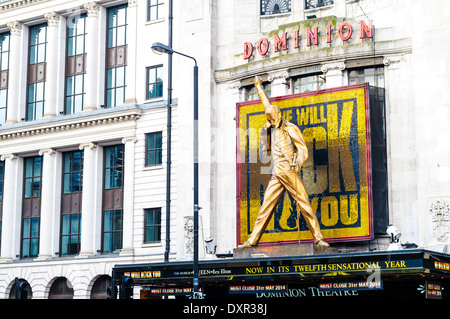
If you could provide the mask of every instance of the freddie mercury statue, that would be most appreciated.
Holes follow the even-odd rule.
[[[272,174],[264,195],[264,199],[251,234],[248,240],[237,247],[240,248],[257,246],[273,214],[274,210],[280,201],[286,190],[293,197],[298,204],[305,219],[308,227],[313,236],[315,244],[319,246],[329,247],[329,243],[324,242],[318,219],[311,206],[308,194],[305,189],[303,182],[299,173],[300,168],[304,164],[308,157],[308,151],[299,127],[283,119],[279,108],[275,105],[271,105],[268,97],[262,86],[261,79],[257,76],[255,79],[255,85],[260,99],[264,107],[266,117],[268,121],[264,126],[260,135],[260,143],[263,152],[266,151],[268,155],[271,155],[273,165]]]

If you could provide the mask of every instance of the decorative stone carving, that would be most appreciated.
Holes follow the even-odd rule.
[[[86,149],[84,148],[93,149],[97,147],[97,145],[91,142],[85,142],[87,143],[82,143],[79,145],[79,149],[82,150]]]
[[[429,211],[432,217],[432,221],[433,237],[439,242],[447,242],[450,235],[450,209],[449,205],[444,201],[436,200],[438,201],[433,202],[431,206]]]
[[[329,71],[333,70],[337,70],[341,71],[345,70],[346,66],[347,65],[343,62],[338,62],[334,63],[331,63],[322,65],[321,70],[323,73],[327,73]]]
[[[134,136],[130,136],[132,137],[126,137],[122,138],[122,144],[126,144],[128,142],[136,143],[137,142],[137,138]]]
[[[279,83],[287,84],[288,83],[289,75],[288,71],[283,71],[279,72],[270,73],[267,79],[271,82],[273,82],[275,80],[279,80]]]
[[[11,160],[16,160],[17,158],[17,156],[13,154],[9,153],[7,154],[5,154],[1,155],[0,160],[3,161],[8,160],[6,159]]]
[[[84,3],[84,8],[87,10],[89,18],[93,16],[96,17],[99,15],[100,8],[101,6],[96,2],[89,2],[85,4]]]
[[[192,215],[184,218],[184,229],[185,249],[185,255],[188,256],[192,256],[194,252],[194,223]]]
[[[57,13],[53,11],[53,12],[48,13],[44,14],[45,19],[47,20],[48,24],[49,27],[54,26],[58,26],[59,24],[60,18],[60,14]]]
[[[30,5],[33,5],[39,2],[45,1],[47,0],[17,0],[15,1],[6,1],[5,3],[0,5],[0,12],[8,11],[11,10],[23,7]]]
[[[231,90],[238,89],[240,89],[242,86],[242,81],[238,80],[240,81],[235,81],[229,84],[227,88]]]
[[[7,25],[10,30],[11,35],[16,35],[20,36],[22,31],[22,27],[23,25],[21,22],[17,21],[10,21],[12,22],[8,22]]]
[[[385,57],[383,60],[383,64],[386,66],[388,66],[395,63],[399,63],[401,61],[401,57]]]
[[[94,119],[88,118],[84,119],[82,118],[75,123],[64,123],[63,121],[52,126],[46,126],[39,128],[34,127],[30,128],[25,127],[20,129],[19,131],[11,130],[7,130],[0,133],[0,140],[19,138],[24,137],[42,134],[46,134],[56,132],[67,130],[81,129],[94,126],[107,125],[128,121],[136,121],[140,116],[140,111],[132,111],[132,113],[111,115],[103,118]]]
[[[50,156],[55,154],[57,152],[54,149],[50,148],[45,148],[47,149],[43,149],[39,150],[39,156],[41,156],[45,154],[51,155]]]

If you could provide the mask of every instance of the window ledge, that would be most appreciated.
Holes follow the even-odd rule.
[[[159,18],[159,19],[147,21],[145,25],[148,26],[146,25],[151,25],[164,22],[165,20],[165,18]]]
[[[143,171],[149,171],[161,169],[163,168],[163,164],[158,164],[160,165],[144,166]]]
[[[316,7],[306,8],[305,7],[304,11],[309,13],[313,12],[317,12],[321,10],[323,10],[330,9],[334,7],[334,3],[332,4],[330,4]]]
[[[266,19],[282,17],[282,18],[287,17],[288,17],[293,13],[291,12],[287,12],[285,13],[270,14],[264,15],[260,15],[261,20],[262,19]]]
[[[162,97],[155,97],[157,98],[146,99],[144,102],[144,104],[155,102],[163,101],[165,99]]]
[[[150,243],[143,243],[141,246],[141,248],[151,248],[162,247],[162,243],[160,242],[150,242],[152,243],[148,242]]]

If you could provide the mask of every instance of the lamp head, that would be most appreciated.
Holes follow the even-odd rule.
[[[156,42],[152,44],[151,48],[154,53],[159,54],[171,54],[175,51],[172,48],[159,42]]]
[[[391,225],[390,224],[386,231],[390,238],[391,243],[398,243],[401,235],[400,231],[395,226]]]
[[[206,252],[209,254],[214,254],[216,250],[216,245],[214,243],[212,238],[210,237],[209,237],[205,240],[205,244]]]

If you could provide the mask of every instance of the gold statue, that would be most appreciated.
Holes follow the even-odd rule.
[[[315,245],[329,247],[329,244],[324,241],[320,228],[319,222],[311,206],[309,199],[299,172],[300,169],[307,159],[308,155],[308,151],[301,132],[297,126],[283,119],[282,118],[280,109],[275,105],[271,105],[266,92],[262,89],[261,79],[257,76],[255,79],[255,86],[264,107],[266,117],[268,121],[264,126],[260,135],[260,142],[264,151],[271,155],[273,164],[272,175],[264,195],[264,200],[259,212],[252,232],[248,240],[239,246],[238,248],[257,246],[261,237],[265,230],[273,214],[274,210],[280,201],[285,191],[286,191],[295,199],[299,206],[306,221],[308,227],[314,238]]]

